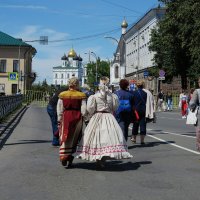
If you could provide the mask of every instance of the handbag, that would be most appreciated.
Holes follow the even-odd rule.
[[[188,108],[188,113],[186,121],[186,124],[191,125],[195,125],[197,122],[197,116],[198,108],[197,106],[194,112],[193,112],[189,109]]]

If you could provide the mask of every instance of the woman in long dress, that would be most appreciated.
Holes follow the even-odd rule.
[[[85,130],[81,140],[77,148],[76,156],[84,160],[93,161],[97,161],[100,167],[104,167],[104,161],[109,158],[114,159],[120,159],[129,158],[133,157],[128,153],[127,145],[122,131],[114,116],[113,117],[113,113],[118,107],[118,97],[110,92],[109,91],[106,85],[109,80],[107,77],[102,77],[100,83],[99,88],[99,92],[94,95],[92,95],[88,98],[87,105],[87,109],[88,113],[92,116]]]
[[[57,106],[57,111],[59,127],[59,129],[60,151],[59,149],[60,160],[63,166],[66,166],[71,167],[72,163],[74,157],[72,155],[76,150],[77,144],[81,134],[82,130],[82,118],[86,113],[86,95],[83,93],[78,91],[79,85],[79,81],[76,77],[69,79],[68,84],[70,89],[59,94],[59,98]]]

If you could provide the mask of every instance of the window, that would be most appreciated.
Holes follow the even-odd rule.
[[[115,68],[115,78],[119,78],[119,67],[117,65]]]
[[[61,85],[63,85],[63,80],[61,80]]]
[[[61,78],[63,79],[63,74],[61,74]]]
[[[17,84],[12,84],[12,94],[16,94],[17,92]]]
[[[0,60],[0,71],[1,73],[5,73],[6,71],[6,60]]]
[[[55,85],[57,85],[57,80],[55,80]]]
[[[55,78],[57,78],[57,74],[55,74]]]
[[[19,70],[19,60],[13,60],[13,72],[18,72]]]
[[[67,74],[67,78],[69,78],[69,74]]]

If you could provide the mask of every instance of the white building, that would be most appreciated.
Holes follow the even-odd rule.
[[[152,9],[148,12],[140,19],[128,30],[124,36],[124,37],[126,44],[126,75],[124,76],[133,78],[136,77],[132,75],[135,75],[141,77],[144,71],[151,67],[155,66],[154,65],[153,61],[154,53],[149,51],[149,47],[151,36],[151,31],[157,26],[157,22],[161,19],[162,19],[167,9],[163,8],[155,8],[153,9]]]
[[[113,61],[110,66],[110,82],[114,87],[118,87],[120,79],[126,78],[125,77],[125,68],[126,64],[125,53],[125,44],[124,35],[128,26],[128,24],[125,19],[124,19],[121,25],[122,30],[122,34],[120,40],[118,41],[117,39],[110,37],[110,38],[115,40],[118,44],[116,51],[114,55],[114,57]]]
[[[149,68],[155,66],[152,60],[154,56],[154,52],[149,52],[149,46],[151,35],[152,29],[156,27],[159,20],[162,19],[165,14],[166,10],[165,8],[155,8],[150,10],[141,18],[133,25],[126,31],[128,25],[126,21],[124,20],[121,25],[122,29],[122,34],[120,39],[118,43],[118,46],[114,55],[114,59],[110,69],[110,76],[111,84],[115,86],[119,84],[120,79],[125,78],[129,80],[133,80],[139,78],[144,78],[143,74]]]
[[[62,61],[62,65],[60,66],[53,67],[53,84],[56,85],[67,85],[68,83],[68,79],[74,76],[78,78],[81,86],[84,84],[83,67],[82,63],[82,59],[79,55],[78,57],[77,55],[73,48],[69,51],[68,56],[64,55],[61,59]]]

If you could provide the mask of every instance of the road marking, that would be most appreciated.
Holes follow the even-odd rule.
[[[171,118],[167,117],[160,117],[159,115],[158,119],[163,118],[161,119],[166,119],[175,120],[184,121],[184,119]]]
[[[154,136],[147,134],[147,136],[148,136],[155,139],[166,143],[170,145],[184,150],[195,154],[200,155],[200,152],[199,152],[186,148],[179,145],[174,144],[167,141]]]
[[[179,134],[171,132],[164,131],[160,131],[160,133],[165,133],[173,135],[182,136],[182,137],[195,138],[196,140],[196,137],[195,136],[191,136]],[[146,129],[149,131],[154,131],[156,130],[150,129]],[[157,131],[156,132],[157,134]]]
[[[179,145],[174,144],[160,138],[153,136],[149,134],[147,134],[147,136],[155,139],[160,141],[165,142],[165,143],[170,145],[184,150],[195,154],[200,155],[200,152],[195,151],[181,146]],[[192,136],[187,136],[190,137],[194,137]],[[131,129],[130,126],[129,129]],[[179,133],[178,135],[180,136]]]

